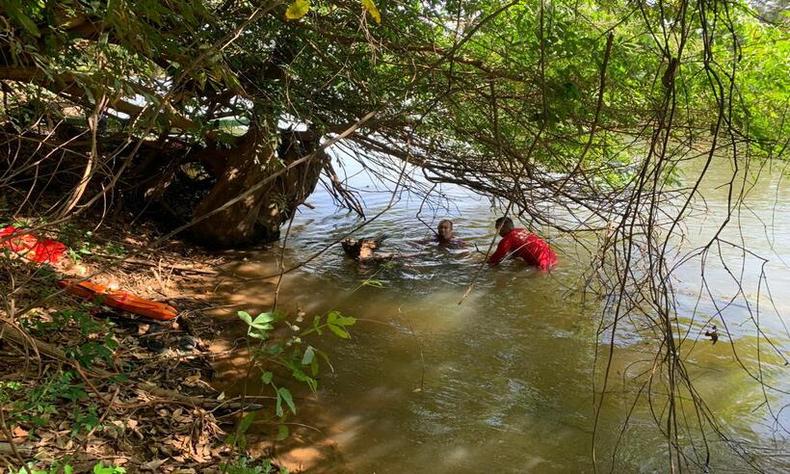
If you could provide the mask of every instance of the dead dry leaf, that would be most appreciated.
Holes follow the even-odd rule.
[[[143,471],[157,471],[166,461],[167,463],[168,458],[164,459],[155,459],[149,462],[140,465],[140,469]]]

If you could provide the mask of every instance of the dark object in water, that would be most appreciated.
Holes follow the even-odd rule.
[[[360,261],[381,260],[390,259],[393,255],[389,253],[385,254],[375,254],[376,249],[377,249],[385,238],[382,236],[374,239],[368,238],[357,239],[347,238],[340,242],[347,256],[356,260]]]
[[[719,334],[718,336],[717,328],[714,324],[711,330],[709,331],[705,331],[705,336],[709,337],[713,344],[714,346],[718,340]]]

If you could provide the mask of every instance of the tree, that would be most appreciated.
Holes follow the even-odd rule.
[[[287,175],[195,225],[192,233],[204,242],[225,247],[278,236],[278,228],[316,185],[321,169],[332,170],[320,144],[371,111],[375,115],[347,140],[360,150],[408,160],[424,167],[432,180],[453,182],[514,201],[517,208],[542,222],[551,220],[534,209],[534,202],[558,194],[594,213],[613,201],[628,181],[630,156],[612,151],[653,121],[678,61],[668,49],[678,33],[670,31],[664,46],[654,34],[661,20],[683,14],[681,7],[640,5],[641,19],[627,4],[486,2],[406,4],[382,3],[383,17],[373,2],[311,4],[303,0],[289,4],[236,1],[125,1],[102,4],[87,1],[27,2],[3,1],[2,11],[7,20],[0,67],[7,108],[41,106],[49,124],[69,122],[70,128],[55,126],[62,140],[52,141],[38,121],[39,152],[51,153],[63,145],[88,158],[82,176],[61,210],[64,215],[83,203],[88,183],[118,181],[110,175],[96,176],[100,169],[118,170],[116,159],[125,156],[122,173],[136,178],[126,193],[160,201],[173,181],[197,181],[201,190],[189,210],[174,210],[185,220],[212,212],[253,184],[281,172]],[[709,133],[711,124],[701,119],[717,108],[694,62],[682,61],[676,76],[684,84],[678,96],[693,106],[676,110],[696,133]],[[30,123],[17,116],[7,134],[32,133]],[[97,135],[95,148],[74,146],[73,138]],[[741,15],[738,26],[769,34],[767,29]],[[685,55],[692,59],[700,49],[698,38],[689,38]],[[309,154],[314,156],[285,173],[286,161]],[[293,143],[282,142],[288,128],[303,128]],[[64,110],[76,108],[85,121],[70,120]],[[744,137],[743,118],[733,115],[733,124]],[[763,137],[765,148],[777,145],[778,135]],[[297,187],[283,185],[297,175],[304,178]],[[113,126],[96,130],[108,113]],[[779,77],[773,91],[783,86]]]
[[[406,2],[387,1],[263,2],[256,0],[116,0],[104,3],[85,0],[3,0],[0,65],[3,94],[3,167],[0,186],[35,208],[34,191],[59,185],[67,196],[52,207],[63,216],[111,201],[115,206],[141,200],[141,208],[156,203],[183,222],[192,222],[192,236],[213,246],[232,247],[260,239],[271,239],[316,186],[323,171],[345,205],[364,212],[333,172],[329,145],[344,146],[372,162],[406,162],[420,167],[430,181],[457,183],[501,201],[508,212],[571,234],[592,231],[598,238],[592,273],[607,303],[601,327],[611,327],[612,348],[618,320],[641,315],[654,333],[669,401],[658,422],[669,441],[672,464],[687,458],[677,426],[676,396],[693,399],[700,426],[718,427],[686,375],[676,336],[668,251],[710,162],[729,158],[736,170],[746,158],[783,158],[788,142],[788,43],[780,15],[769,6],[766,19],[742,1],[582,1],[570,0]],[[691,187],[678,187],[678,168],[691,155],[706,161]],[[734,210],[740,202],[734,175],[730,185]],[[605,383],[596,402],[599,411],[607,390]],[[704,453],[695,449],[696,463],[705,466]],[[718,235],[701,252],[708,252]]]

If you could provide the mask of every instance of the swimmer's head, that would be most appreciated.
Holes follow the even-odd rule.
[[[447,219],[444,219],[439,222],[437,229],[437,237],[440,242],[449,242],[453,237],[453,222]]]
[[[497,219],[495,223],[495,227],[497,228],[499,235],[503,237],[507,235],[511,231],[513,230],[514,226],[512,219],[504,216]]]

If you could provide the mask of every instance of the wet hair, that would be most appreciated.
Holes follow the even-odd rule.
[[[495,226],[497,229],[501,229],[506,224],[512,227],[513,226],[513,222],[511,218],[505,216],[498,218],[495,222]]]
[[[437,226],[438,227],[445,223],[449,223],[450,224],[450,228],[453,229],[454,225],[452,221],[448,219],[444,219],[440,221]]]

